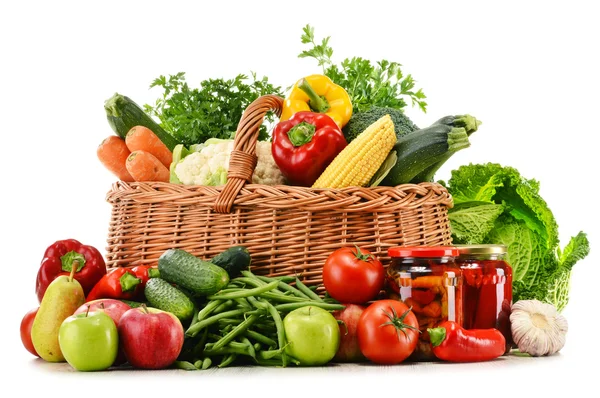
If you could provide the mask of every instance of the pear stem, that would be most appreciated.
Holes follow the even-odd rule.
[[[71,271],[69,277],[69,282],[72,282],[77,268],[78,268],[79,262],[78,260],[74,260],[73,262]]]

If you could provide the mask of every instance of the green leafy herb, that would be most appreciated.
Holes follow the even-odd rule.
[[[185,73],[181,72],[174,75],[166,76],[161,76],[153,81],[149,88],[158,87],[163,89],[162,96],[152,105],[147,104],[143,106],[147,113],[159,119],[161,126],[178,140],[185,145],[200,144],[211,138],[229,139],[234,137],[237,126],[246,107],[260,96],[269,94],[282,95],[280,87],[273,86],[266,77],[258,79],[255,73],[251,73],[251,78],[241,73],[232,79],[210,79],[200,82],[199,88],[191,88],[185,80]],[[267,140],[269,136],[266,126],[262,125],[260,131],[259,140]],[[267,115],[266,119],[269,123],[274,121],[273,115]]]
[[[415,91],[415,81],[410,74],[404,75],[401,69],[401,64],[385,60],[379,61],[374,64],[370,61],[359,57],[347,58],[342,61],[340,65],[336,65],[332,60],[333,50],[329,45],[330,37],[325,37],[319,44],[315,41],[314,30],[310,25],[305,25],[301,38],[302,44],[308,44],[313,47],[308,50],[303,51],[299,54],[299,58],[313,58],[318,61],[318,65],[323,67],[323,73],[335,83],[343,87],[349,93],[353,106],[353,112],[361,112],[369,109],[373,106],[387,107],[401,109],[407,106],[406,97],[410,100],[413,106],[417,105],[422,111],[426,112],[425,94],[419,89]]]
[[[581,232],[570,240],[562,252],[559,246],[558,227],[553,214],[544,200],[539,194],[539,184],[536,180],[524,179],[516,169],[493,163],[464,165],[452,171],[452,176],[448,182],[448,190],[452,194],[455,205],[449,212],[453,242],[475,244],[483,243],[502,244],[507,245],[507,260],[513,270],[513,285],[514,301],[525,299],[535,299],[551,303],[560,311],[568,304],[570,274],[574,264],[589,254],[589,242],[585,233]]]

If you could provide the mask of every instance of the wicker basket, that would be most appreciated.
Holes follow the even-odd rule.
[[[301,275],[307,285],[321,284],[321,270],[327,256],[337,248],[356,244],[370,250],[388,265],[387,248],[400,245],[443,245],[452,243],[447,212],[452,203],[452,198],[443,186],[433,183],[409,184],[392,187],[329,189],[315,189],[293,186],[270,186],[245,183],[250,180],[256,163],[255,148],[259,128],[266,113],[271,110],[280,115],[283,100],[276,96],[262,96],[246,109],[238,127],[226,185],[221,187],[189,186],[158,182],[138,183],[115,182],[106,199],[112,206],[106,258],[109,268],[155,263],[160,255],[169,248],[181,248],[207,260],[232,245],[245,245],[252,255],[251,270],[260,275]]]

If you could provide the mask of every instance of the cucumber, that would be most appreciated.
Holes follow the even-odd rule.
[[[201,259],[181,249],[169,249],[162,254],[158,260],[158,267],[161,277],[165,280],[182,287],[195,295],[204,296],[212,295],[222,289],[229,283],[230,279],[226,270],[210,262]]]
[[[186,321],[192,318],[194,313],[194,304],[185,294],[165,280],[161,278],[151,278],[146,284],[144,291],[147,300],[151,307],[172,313],[182,322]]]
[[[120,137],[124,139],[131,128],[135,126],[144,126],[151,130],[167,147],[171,152],[179,142],[171,135],[167,132],[147,114],[133,101],[129,98],[120,94],[115,93],[112,97],[106,100],[104,106],[108,122],[113,131]]]
[[[242,270],[249,270],[251,262],[251,257],[247,248],[243,246],[233,246],[214,257],[210,262],[226,270],[230,278],[230,279],[240,275]]]

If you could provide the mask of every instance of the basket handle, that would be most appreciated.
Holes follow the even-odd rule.
[[[230,158],[227,183],[218,196],[213,207],[214,211],[218,213],[229,213],[237,196],[247,181],[251,183],[252,175],[257,164],[256,147],[259,131],[265,116],[269,111],[273,111],[280,118],[283,106],[283,98],[275,95],[265,95],[258,98],[249,105],[244,112],[241,118],[237,128],[233,149],[231,153]]]

